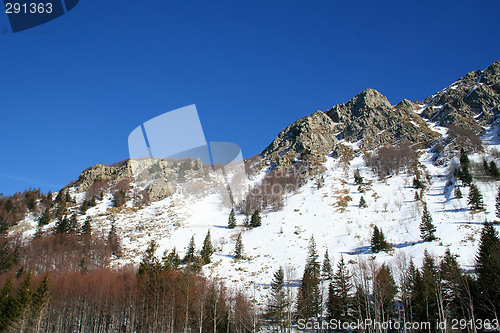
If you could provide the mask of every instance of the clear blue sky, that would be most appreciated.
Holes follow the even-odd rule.
[[[500,2],[495,0],[473,1],[364,1],[200,0],[81,0],[79,5],[66,15],[34,29],[12,34],[5,14],[0,13],[0,40],[2,71],[0,82],[1,141],[0,192],[8,194],[30,187],[57,190],[78,176],[82,170],[96,163],[111,163],[128,158],[127,136],[134,128],[143,122],[167,111],[196,103],[208,141],[233,141],[241,146],[245,157],[257,154],[287,125],[301,117],[346,101],[366,88],[378,89],[394,104],[404,98],[419,100],[439,90],[469,71],[484,68],[500,58]]]

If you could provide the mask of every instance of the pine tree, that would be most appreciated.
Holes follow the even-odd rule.
[[[380,229],[376,226],[374,226],[371,240],[371,244],[372,252],[375,253],[388,250],[392,247],[386,242],[385,237],[381,229]]]
[[[137,276],[148,276],[153,277],[157,275],[161,270],[161,266],[157,257],[156,258],[157,243],[153,240],[151,240],[144,254],[141,262],[137,271]]]
[[[363,184],[363,178],[360,174],[360,172],[358,168],[354,171],[354,182],[356,185],[360,185]]]
[[[61,218],[59,218],[55,225],[55,229],[56,233],[68,233],[70,230],[70,223],[68,218],[66,217],[68,216],[64,216]]]
[[[460,186],[457,185],[454,190],[454,192],[455,198],[460,199],[463,197],[462,193],[460,189]]]
[[[311,237],[308,250],[308,255],[300,287],[299,288],[297,299],[297,311],[300,318],[308,318],[315,317],[320,314],[321,306],[321,295],[319,287],[320,281],[320,265],[318,261],[318,255],[316,251],[316,245],[313,237]]]
[[[436,230],[436,229],[432,222],[432,217],[430,213],[427,208],[427,204],[424,204],[424,207],[419,228],[420,228],[420,233],[421,237],[424,242],[429,242],[435,240],[436,238],[434,234]]]
[[[468,199],[468,204],[471,210],[476,211],[484,210],[483,196],[475,184],[471,184]]]
[[[43,226],[48,224],[50,221],[50,212],[49,208],[46,208],[42,214],[39,220],[39,226]]]
[[[73,233],[77,231],[78,229],[79,228],[76,214],[72,214],[69,220],[68,228],[68,232]]]
[[[19,320],[24,323],[30,307],[32,300],[34,290],[32,282],[32,276],[33,274],[31,270],[28,270],[25,274],[24,278],[20,285],[18,289],[15,297],[9,309],[11,319],[14,321]],[[20,326],[24,326],[23,324]]]
[[[47,273],[42,280],[39,286],[33,296],[31,310],[33,321],[34,331],[37,332],[39,331],[44,312],[48,304],[50,296],[50,287],[49,278]]]
[[[351,276],[342,255],[337,266],[337,270],[329,286],[327,306],[327,316],[329,320],[333,319],[344,322],[349,321],[352,319],[353,304],[352,293],[353,286],[351,282]]]
[[[491,161],[489,167],[489,172],[493,178],[498,179],[500,176],[500,172],[495,162],[493,161]]]
[[[80,209],[83,214],[85,214],[89,207],[89,201],[86,199],[85,199],[82,204]]]
[[[368,206],[363,196],[361,196],[358,207],[361,208],[366,208]]]
[[[236,219],[234,209],[231,209],[231,211],[228,220],[228,228],[230,229],[234,229],[236,226]]]
[[[498,287],[498,281],[500,281],[500,239],[497,231],[492,223],[485,222],[481,234],[480,242],[476,259],[475,271],[477,275],[477,284],[479,291],[479,299],[482,311],[484,312],[485,316],[497,315],[500,308],[500,291]]]
[[[461,168],[458,173],[459,179],[464,183],[468,185],[472,183],[473,179],[473,178],[469,170],[470,161],[467,154],[463,148],[461,149],[460,158],[460,164]]]
[[[500,186],[497,191],[497,194],[495,200],[495,214],[497,218],[500,218]]]
[[[89,216],[86,218],[81,230],[83,235],[85,235],[90,236],[92,232],[92,227],[91,222],[92,224],[92,218]]]
[[[234,254],[234,258],[238,260],[238,259],[242,259],[243,257],[244,246],[243,245],[241,232],[238,236],[236,240]]]
[[[253,228],[260,227],[261,225],[261,218],[259,210],[255,210],[251,217],[250,224],[251,227]]]
[[[180,265],[182,262],[177,252],[175,247],[169,252],[168,253],[166,249],[165,251],[162,260],[162,269],[165,271],[169,271],[173,269],[177,269]]]
[[[188,263],[194,261],[196,254],[195,255],[196,250],[194,238],[194,236],[192,236],[189,243],[186,254],[183,260],[183,262]]]
[[[201,257],[203,264],[207,264],[211,262],[211,257],[214,252],[214,249],[211,242],[210,230],[209,230],[204,240],[203,246],[201,252]]]
[[[8,327],[14,318],[11,317],[12,313],[11,312],[11,308],[13,304],[14,300],[11,295],[14,287],[13,284],[12,277],[9,277],[5,282],[0,292],[0,332],[4,331],[6,327]]]
[[[118,257],[120,257],[122,254],[121,244],[121,240],[117,233],[116,228],[114,222],[112,222],[110,230],[107,239],[109,248],[110,246],[111,252],[112,254]]]
[[[391,316],[394,311],[394,298],[398,290],[390,269],[384,262],[381,267],[377,270],[374,277],[373,286],[373,292],[374,304],[376,319],[382,321],[392,317]]]
[[[324,256],[324,258],[321,270],[323,280],[329,280],[331,279],[333,274],[332,269],[332,268],[328,252],[328,249],[326,249]]]
[[[284,326],[286,318],[287,309],[290,304],[285,288],[285,284],[284,271],[281,266],[273,275],[273,279],[271,283],[271,289],[268,301],[267,310],[268,315],[272,322],[277,325],[281,328]]]

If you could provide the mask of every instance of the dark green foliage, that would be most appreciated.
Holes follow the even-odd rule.
[[[425,185],[416,177],[414,177],[413,182],[413,187],[418,190],[419,189],[425,189]]]
[[[169,252],[165,251],[164,256],[163,254],[162,262],[163,270],[165,271],[169,271],[173,269],[177,269],[181,264],[182,262],[175,248],[174,248]]]
[[[49,208],[46,208],[42,214],[39,220],[39,226],[43,226],[48,224],[50,221],[50,212]]]
[[[354,172],[354,182],[356,185],[360,185],[363,184],[363,178],[360,174],[359,168],[358,170],[357,168]]]
[[[462,147],[460,154],[460,169],[457,170],[457,176],[463,183],[468,185],[472,183],[473,179],[473,178],[469,170],[470,162],[470,161],[466,152]]]
[[[234,252],[234,258],[237,259],[242,259],[243,257],[244,246],[243,245],[241,232],[238,236],[236,240]]]
[[[285,324],[287,309],[290,305],[290,301],[287,296],[285,288],[285,282],[284,271],[281,266],[273,275],[273,279],[271,283],[271,289],[267,306],[267,314],[273,324],[283,327]]]
[[[82,204],[80,209],[83,214],[85,214],[85,213],[88,209],[89,207],[89,203],[87,199],[85,199]]]
[[[319,287],[320,281],[320,265],[318,261],[318,255],[316,251],[316,245],[313,237],[311,237],[308,252],[308,256],[298,293],[297,300],[297,313],[300,318],[309,318],[318,316],[320,314],[321,306],[321,295]]]
[[[460,186],[457,185],[454,190],[454,194],[456,199],[460,199],[464,196],[463,195],[460,189]]]
[[[427,204],[424,204],[424,207],[421,219],[421,222],[419,226],[420,232],[421,237],[424,242],[429,242],[435,240],[436,240],[436,238],[434,234],[436,230],[436,229],[432,222],[432,217],[430,213],[427,208]]]
[[[15,319],[13,316],[11,308],[13,306],[14,300],[12,293],[14,288],[12,280],[12,277],[9,277],[4,284],[0,292],[0,332],[3,332],[8,325]]]
[[[82,232],[82,234],[90,236],[92,232],[92,218],[89,216],[86,218],[81,230]]]
[[[337,270],[329,286],[327,305],[327,316],[329,320],[333,319],[344,322],[352,320],[353,304],[352,291],[353,287],[351,280],[351,276],[342,255],[337,267]]]
[[[71,229],[70,228],[70,222],[66,215],[61,218],[59,218],[55,225],[55,229],[56,233],[69,233]]]
[[[500,172],[495,162],[491,160],[488,171],[493,178],[498,179],[500,176]]]
[[[76,233],[79,228],[79,227],[76,214],[72,214],[69,220],[69,232]]]
[[[112,254],[118,257],[122,256],[121,240],[118,234],[117,233],[116,228],[114,222],[112,222],[111,225],[110,231],[109,231],[107,239],[108,245],[110,248]]]
[[[50,284],[48,275],[46,274],[40,283],[40,284],[33,296],[31,311],[34,318],[32,318],[38,322],[41,317],[43,312],[49,302],[50,292]]]
[[[201,253],[202,264],[207,264],[211,262],[211,257],[214,252],[214,249],[211,242],[210,230],[209,230],[204,240],[203,246],[200,255]]]
[[[475,184],[470,184],[470,189],[468,199],[468,204],[470,209],[474,211],[477,211],[484,210],[484,206],[483,197],[481,193]]]
[[[497,193],[495,199],[495,214],[497,218],[500,218],[500,186],[497,191]]]
[[[384,314],[381,318],[390,318],[390,317],[394,310],[394,298],[397,293],[397,287],[391,272],[388,266],[384,263],[376,272],[374,278],[373,286],[374,302],[375,308],[379,308],[379,312]]]
[[[232,208],[228,219],[228,228],[230,229],[234,229],[236,226],[236,220],[234,208],[233,210]]]
[[[386,242],[385,237],[382,230],[377,227],[378,226],[374,226],[371,241],[371,248],[373,253],[377,253],[383,251],[387,251],[391,249],[391,246]]]
[[[20,246],[16,244],[11,244],[10,240],[4,239],[0,239],[0,272],[6,271],[11,267],[17,262],[19,258],[19,254]]]
[[[195,260],[196,254],[196,248],[194,238],[194,236],[192,236],[188,245],[185,257],[184,256],[183,262],[186,263],[192,262]]]
[[[325,280],[329,280],[332,278],[333,272],[329,256],[328,252],[328,248],[325,252],[322,267],[321,269],[322,277]]]
[[[476,265],[477,283],[479,290],[479,297],[478,302],[481,309],[488,316],[498,314],[498,309],[500,309],[500,290],[498,287],[498,283],[500,280],[500,241],[498,233],[492,223],[485,222],[481,234],[480,242],[476,259]]]
[[[261,218],[259,210],[255,210],[251,217],[250,224],[250,226],[253,228],[262,226],[261,225]]]
[[[137,271],[137,276],[146,276],[153,277],[157,275],[161,270],[162,266],[157,258],[155,254],[157,249],[157,245],[155,241],[151,240],[144,254],[141,262]]]
[[[361,196],[358,207],[360,208],[364,208],[368,207],[368,206],[363,196]]]

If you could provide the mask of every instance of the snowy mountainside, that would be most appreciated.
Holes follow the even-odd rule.
[[[498,137],[499,65],[499,61],[484,71],[473,72],[423,102],[404,101],[395,106],[390,105],[386,98],[375,90],[367,89],[348,102],[303,118],[286,128],[250,165],[250,185],[258,185],[274,170],[299,164],[303,167],[294,190],[285,193],[281,209],[262,209],[262,226],[249,229],[244,226],[245,215],[236,209],[237,228],[228,229],[228,220],[232,205],[223,190],[224,176],[202,165],[200,161],[131,160],[112,166],[97,165],[86,170],[66,189],[74,202],[69,204],[68,214],[75,214],[80,225],[90,216],[94,232],[106,235],[114,224],[122,240],[123,256],[113,258],[110,265],[138,264],[149,243],[154,239],[158,244],[157,257],[161,259],[164,252],[174,249],[183,257],[192,236],[199,251],[209,230],[215,250],[211,262],[201,268],[207,276],[220,279],[233,287],[247,290],[263,302],[273,274],[281,265],[286,269],[288,279],[297,280],[301,278],[310,238],[314,236],[321,261],[327,249],[334,265],[342,256],[352,265],[364,258],[375,258],[375,262],[396,265],[401,257],[413,258],[416,265],[420,265],[425,249],[438,258],[448,248],[455,254],[464,269],[471,269],[474,264],[480,232],[484,221],[495,221],[495,198],[500,181],[482,174],[482,159],[499,164],[500,160],[500,142]],[[368,157],[383,146],[402,144],[416,150],[418,159],[413,167],[383,176],[375,172]],[[480,141],[468,152],[475,183],[484,197],[485,211],[471,212],[467,200],[469,188],[457,180],[454,171],[459,164],[459,150],[470,137]],[[422,242],[419,228],[424,202],[431,214],[436,230],[437,241]],[[374,254],[369,247],[373,226],[380,227],[394,250]],[[21,232],[28,236],[35,234],[40,216],[30,214],[10,232]],[[233,248],[240,233],[244,247],[244,259],[235,260]],[[414,183],[417,172],[427,188],[417,200]],[[357,169],[363,178],[363,185],[355,184],[353,175]],[[83,204],[94,196],[96,205],[82,211]],[[485,93],[469,95],[478,81]],[[39,228],[49,233],[56,223],[54,217],[48,225]],[[458,199],[453,189],[459,184],[463,197]],[[452,130],[443,125],[463,126],[464,130]],[[122,203],[117,205],[117,195],[123,192]],[[366,201],[367,207],[359,207],[361,196]],[[488,117],[480,118],[487,111]],[[453,112],[445,111],[453,106]],[[479,140],[475,133],[482,135]]]

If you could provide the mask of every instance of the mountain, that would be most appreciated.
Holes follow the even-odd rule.
[[[393,106],[382,94],[373,89],[366,89],[347,102],[302,118],[282,130],[262,153],[247,161],[249,195],[234,205],[237,225],[233,230],[227,227],[232,204],[222,193],[225,178],[197,160],[128,160],[110,166],[96,165],[82,172],[79,178],[61,192],[67,192],[66,214],[75,214],[79,226],[90,216],[95,231],[106,235],[113,224],[122,240],[123,256],[113,258],[109,265],[138,264],[151,239],[158,243],[157,257],[174,248],[183,256],[193,235],[198,251],[209,229],[215,251],[211,263],[203,266],[203,272],[211,277],[223,279],[236,288],[253,289],[262,303],[274,271],[280,266],[285,267],[292,280],[298,280],[303,269],[309,240],[314,235],[320,255],[327,249],[335,263],[342,257],[351,265],[374,255],[376,262],[396,265],[400,257],[414,258],[419,265],[426,250],[439,257],[449,248],[458,255],[461,266],[469,270],[474,264],[482,222],[495,220],[495,197],[499,182],[498,176],[491,173],[490,165],[500,163],[500,144],[498,136],[498,119],[500,94],[500,61],[483,70],[472,72],[422,102],[405,100]],[[36,230],[41,211],[31,210],[10,227],[10,234],[21,233],[27,237],[51,232],[57,222],[55,215],[61,201],[52,198],[52,216],[48,224]],[[459,155],[462,147],[468,155],[470,172],[476,185],[484,197],[485,210],[472,211],[466,201],[470,188],[461,178]],[[394,249],[388,252],[372,253],[370,246],[372,226],[381,228]],[[436,240],[424,243],[420,236],[419,224],[425,206],[436,225]],[[248,229],[245,224],[254,208],[260,208],[262,226]],[[236,240],[241,233],[245,259],[237,260],[233,257]],[[96,204],[82,209],[86,201]],[[456,196],[457,187],[462,192],[463,198]],[[367,207],[359,205],[362,197]],[[353,178],[356,171],[362,180]],[[297,173],[298,177],[290,177],[290,173]],[[268,189],[278,189],[277,194]]]

